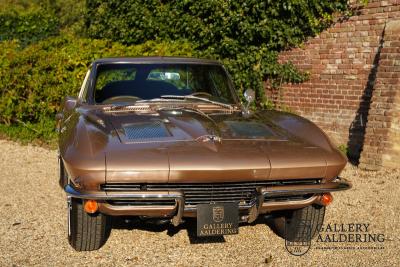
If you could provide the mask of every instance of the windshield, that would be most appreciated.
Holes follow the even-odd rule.
[[[210,100],[228,104],[234,104],[235,102],[230,87],[229,79],[226,73],[222,67],[217,65],[171,64],[102,64],[97,69],[97,74],[94,93],[94,98],[96,103],[109,104],[131,103],[140,100],[148,100],[160,98],[164,96],[186,96],[191,95],[199,98],[180,98],[185,100],[196,101],[205,98]]]

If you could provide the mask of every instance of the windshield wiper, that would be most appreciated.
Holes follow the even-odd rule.
[[[191,99],[198,100],[209,103],[217,105],[224,108],[233,109],[233,108],[231,105],[222,103],[217,101],[215,101],[205,98],[195,96],[191,95],[163,95],[159,97],[162,99],[180,99],[184,100]]]
[[[112,104],[111,106],[107,106],[106,108],[113,111],[116,110],[121,110],[131,106],[134,106],[134,104]]]
[[[124,104],[116,104],[108,105],[103,107],[104,110],[113,111],[118,111],[126,109],[133,108],[137,107],[136,103],[140,103],[142,101],[135,101],[134,103]]]

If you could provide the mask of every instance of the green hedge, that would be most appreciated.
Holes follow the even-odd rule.
[[[336,1],[322,0],[296,0],[286,1],[252,0],[219,1],[213,0],[173,0],[169,1],[155,0],[87,0],[87,13],[85,17],[89,35],[96,38],[106,38],[129,44],[136,44],[141,43],[145,40],[160,39],[187,39],[200,45],[200,49],[212,49],[219,55],[226,57],[235,57],[238,52],[246,51],[249,47],[264,44],[271,50],[276,51],[299,44],[307,37],[318,32],[327,26],[331,21],[331,14],[336,11],[344,11],[347,7],[347,1],[343,0]]]
[[[18,12],[14,10],[7,10],[0,13],[0,41],[18,39],[21,44],[27,44],[41,40],[51,36],[57,35],[59,31],[59,22],[57,18],[51,14],[42,9],[36,10],[30,10],[26,12]]]
[[[111,41],[76,38],[72,36],[50,38],[23,48],[15,41],[0,42],[0,91],[0,123],[8,125],[20,125],[35,129],[32,132],[39,136],[49,136],[48,127],[52,132],[53,128],[48,126],[53,121],[54,115],[59,109],[62,99],[67,95],[77,95],[79,89],[89,65],[94,60],[102,57],[113,56],[148,56],[153,55],[164,56],[193,56],[193,46],[187,42],[162,42],[148,41],[141,45],[127,46]]]
[[[16,39],[23,43],[27,44],[41,40],[53,35],[63,34],[64,32],[75,33],[81,36],[84,34],[84,22],[83,15],[85,12],[85,0],[0,0],[0,40],[9,40]]]
[[[267,77],[274,83],[283,81],[300,82],[308,77],[303,73],[299,73],[291,64],[278,64],[277,59],[279,51],[299,44],[307,38],[319,32],[332,22],[332,13],[347,10],[347,0],[328,1],[306,0],[274,1],[264,0],[228,0],[224,1],[208,0],[163,1],[159,0],[86,0],[86,8],[84,0],[45,0],[17,0],[15,5],[10,5],[6,2],[0,2],[0,132],[7,132],[13,135],[20,133],[25,137],[48,139],[54,137],[54,115],[65,95],[76,95],[88,66],[95,59],[107,56],[177,55],[213,58],[223,61],[232,75],[239,93],[248,88],[256,88],[259,106],[265,106],[269,103],[263,98],[263,82]],[[81,38],[84,33],[90,38]],[[85,17],[81,18],[83,12]]]
[[[347,0],[297,0],[281,1],[259,0],[228,0],[224,1],[210,0],[173,0],[169,1],[157,0],[87,0],[87,13],[85,17],[87,32],[91,38],[109,39],[127,44],[137,44],[147,40],[171,40],[186,39],[196,45],[197,49],[207,55],[224,60],[234,77],[236,85],[241,91],[250,87],[257,90],[260,102],[263,94],[263,80],[267,78],[280,81],[302,82],[307,76],[300,73],[290,65],[281,66],[277,61],[277,52],[299,44],[307,38],[319,32],[332,22],[332,13],[347,10]]]

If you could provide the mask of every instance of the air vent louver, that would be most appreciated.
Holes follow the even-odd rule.
[[[263,124],[258,122],[235,121],[226,121],[225,123],[229,126],[232,131],[233,135],[237,137],[254,137],[252,138],[261,137],[270,137],[274,136],[274,135],[273,131]]]
[[[124,125],[123,127],[126,137],[130,140],[141,140],[170,137],[168,136],[170,136],[166,128],[161,121],[155,121],[154,122],[134,123],[135,124]]]

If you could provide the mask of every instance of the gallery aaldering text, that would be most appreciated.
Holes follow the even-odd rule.
[[[363,243],[374,242],[379,242],[381,243],[385,241],[385,236],[381,233],[369,233],[369,228],[370,224],[366,223],[349,223],[347,224],[327,224],[322,226],[319,232],[318,238],[317,238],[316,242],[359,242]]]

